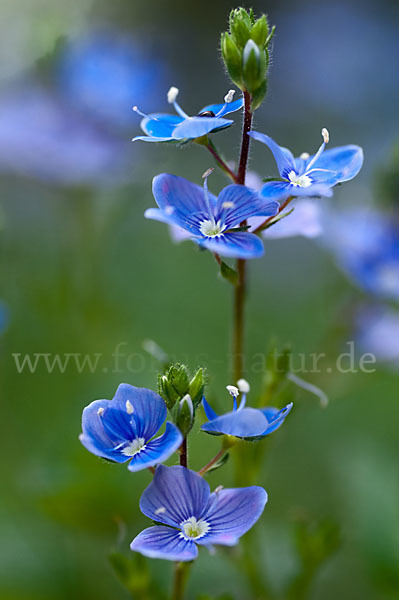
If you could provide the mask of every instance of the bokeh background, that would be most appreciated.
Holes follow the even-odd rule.
[[[138,509],[138,498],[151,477],[146,471],[133,475],[122,466],[107,464],[89,454],[79,443],[81,409],[93,399],[111,398],[120,381],[148,387],[156,386],[157,361],[143,350],[143,340],[155,340],[169,355],[194,367],[206,362],[210,379],[209,399],[222,409],[228,401],[224,386],[233,383],[229,358],[231,286],[218,277],[212,256],[198,251],[192,244],[173,245],[166,227],[143,219],[145,208],[153,205],[150,182],[154,174],[166,171],[197,181],[213,160],[197,145],[186,150],[130,142],[139,132],[139,120],[131,109],[136,103],[144,112],[167,110],[165,94],[171,84],[180,88],[180,104],[193,115],[205,104],[220,101],[230,86],[217,51],[219,35],[226,26],[230,1],[82,0],[70,3],[59,0],[3,0],[0,9],[0,241],[1,479],[0,596],[5,600],[128,599],[107,558],[116,549],[128,555],[128,543],[148,522]],[[323,411],[315,397],[292,388],[296,406],[282,429],[270,438],[260,482],[269,492],[270,501],[257,528],[257,558],[276,598],[286,598],[284,589],[301,569],[294,538],[299,514],[311,523],[326,519],[340,530],[340,544],[313,576],[307,597],[313,600],[351,599],[380,600],[397,597],[398,503],[397,450],[399,380],[396,365],[379,362],[374,374],[326,372],[353,337],[352,308],[365,301],[364,294],[337,269],[330,255],[309,239],[267,241],[265,258],[251,262],[247,356],[263,356],[274,338],[281,344],[291,342],[295,354],[321,352],[327,355],[321,374],[300,375],[325,389],[331,401]],[[252,2],[277,26],[267,100],[256,115],[256,126],[298,153],[317,150],[323,125],[330,129],[331,145],[355,143],[364,147],[366,160],[358,179],[336,190],[333,207],[373,205],[380,209],[390,201],[391,164],[398,124],[398,89],[392,68],[397,48],[397,8],[394,0]],[[188,595],[229,593],[241,600],[253,598],[246,580],[227,552],[210,557],[204,551],[193,570]],[[41,362],[34,373],[18,372],[13,354],[101,354],[95,373],[71,365],[49,372]],[[192,468],[197,469],[218,450],[218,442],[195,431],[191,445]],[[229,158],[235,159],[239,148],[239,116],[234,127],[214,138]],[[252,153],[251,168],[266,176],[276,172],[268,151],[259,145]],[[155,560],[151,565],[152,579],[165,590],[170,584],[171,564]],[[209,476],[211,486],[233,482],[231,464]],[[254,398],[261,387],[263,374],[248,363]],[[112,356],[118,343],[125,356],[116,370]],[[223,175],[214,173],[210,186],[217,192],[224,183]]]

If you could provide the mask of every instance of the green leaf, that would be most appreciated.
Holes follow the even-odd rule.
[[[220,272],[221,276],[231,283],[233,285],[237,285],[238,281],[238,273],[232,268],[223,261],[222,260],[220,267]]]

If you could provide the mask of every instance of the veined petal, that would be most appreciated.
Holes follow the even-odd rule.
[[[193,516],[199,518],[207,505],[210,494],[209,485],[200,475],[182,466],[166,467],[160,464],[156,469],[153,480],[142,494],[140,501],[140,510],[147,516],[155,521],[168,525],[178,527],[186,520]]]
[[[198,213],[204,213],[209,214],[208,205],[205,198],[203,188],[181,177],[164,173],[156,176],[153,180],[153,194],[158,206],[168,214],[175,216],[178,212],[179,217],[179,221],[186,219],[191,219],[192,215]],[[216,197],[208,191],[208,196],[211,207],[216,206]]]
[[[248,133],[252,138],[265,144],[269,147],[272,152],[277,164],[278,170],[281,176],[286,176],[288,172],[295,169],[295,160],[292,154],[288,149],[280,147],[272,138],[266,135],[256,131],[252,131]]]
[[[283,201],[287,199],[291,194],[291,189],[292,185],[288,182],[275,181],[271,181],[264,184],[259,192],[262,197],[271,201]]]
[[[179,448],[183,440],[183,437],[180,431],[174,424],[167,422],[165,431],[163,435],[146,443],[142,450],[133,456],[132,460],[129,464],[128,469],[133,472],[141,470],[164,462]]]
[[[292,409],[293,403],[287,404],[287,406],[280,410],[276,408],[272,407],[267,407],[260,410],[264,415],[268,421],[268,426],[265,430],[262,435],[265,436],[273,432],[279,428],[283,423],[285,419],[288,415]]]
[[[362,167],[364,157],[362,148],[355,145],[347,145],[326,150],[322,154],[312,167],[312,169],[319,168],[335,172],[336,175],[334,183],[344,182],[350,180],[356,176]]]
[[[264,252],[263,244],[259,237],[254,234],[246,232],[233,232],[224,234],[218,237],[191,238],[201,246],[206,248],[223,256],[234,258],[241,258],[245,259],[256,258],[262,256]]]
[[[279,205],[276,201],[270,201],[263,198],[255,191],[242,185],[232,184],[223,189],[219,195],[216,208],[216,220],[221,222],[225,225],[227,229],[238,225],[243,221],[252,216],[271,216],[277,214]]]
[[[140,388],[126,384],[120,384],[112,402],[112,408],[118,409],[121,413],[129,418],[134,426],[136,437],[143,438],[147,441],[159,430],[166,418],[167,412],[166,406],[164,400],[156,393],[150,389]]]
[[[209,421],[217,418],[218,416],[217,414],[212,408],[206,400],[205,397],[203,397],[202,402],[205,414]]]
[[[211,117],[191,117],[185,120],[174,128],[172,135],[173,138],[178,140],[189,139],[194,139],[215,131],[226,128],[233,124],[233,121],[221,118]]]
[[[262,435],[268,425],[268,421],[261,411],[253,408],[244,408],[239,411],[233,411],[224,414],[202,425],[201,430],[213,434],[224,434],[242,438],[251,437],[256,437]]]
[[[266,491],[262,488],[257,486],[233,489],[225,489],[211,494],[208,506],[202,518],[205,519],[210,526],[209,532],[203,537],[196,540],[199,545],[219,544],[226,545],[235,545],[240,537],[244,534],[254,525],[261,515],[268,499]]]
[[[196,545],[193,541],[185,539],[179,531],[165,526],[153,526],[142,531],[132,542],[130,546],[131,550],[138,552],[145,556],[152,558],[164,559],[174,561],[192,561],[198,556],[198,549]]]
[[[165,138],[172,137],[172,133],[175,127],[185,120],[181,117],[176,115],[157,113],[153,113],[142,119],[140,124],[141,128],[148,136]]]
[[[120,463],[126,462],[130,458],[113,449],[125,439],[121,436],[110,434],[105,431],[101,414],[104,414],[110,404],[110,400],[97,400],[88,405],[83,411],[82,420],[82,429],[83,433],[79,436],[80,441],[89,451],[97,456]]]
[[[242,97],[238,99],[229,103],[218,104],[214,104],[208,105],[201,110],[200,113],[210,111],[215,114],[219,114],[219,118],[225,115],[236,111],[241,109],[244,104],[244,100]]]

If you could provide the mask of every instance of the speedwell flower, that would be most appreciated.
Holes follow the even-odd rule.
[[[208,191],[207,182],[208,171],[204,176],[204,184],[203,188],[183,178],[168,174],[160,174],[153,179],[153,193],[159,208],[151,208],[146,210],[145,215],[148,218],[179,226],[191,234],[191,239],[199,245],[223,256],[242,258],[253,258],[261,256],[264,250],[263,245],[259,237],[240,228],[240,224],[248,218],[254,216],[272,216],[277,213],[279,206],[277,202],[263,198],[257,193],[242,185],[232,184],[224,188],[217,198]]]
[[[360,170],[363,163],[363,151],[359,146],[350,145],[334,148],[324,152],[325,146],[329,141],[329,133],[324,127],[322,131],[323,142],[314,156],[304,153],[296,159],[288,148],[281,147],[270,137],[256,131],[248,132],[250,136],[268,146],[272,152],[277,164],[280,176],[278,180],[269,181],[264,184],[260,192],[262,196],[273,199],[283,200],[291,196],[332,196],[331,188],[337,184],[350,180],[356,176]]]
[[[239,380],[238,387],[232,386],[227,386],[227,389],[233,398],[233,411],[224,414],[220,416],[214,411],[204,397],[202,402],[208,422],[202,425],[201,430],[214,435],[220,435],[224,434],[246,439],[257,438],[262,438],[271,433],[280,427],[291,410],[293,405],[292,402],[280,410],[273,407],[267,407],[262,409],[246,408],[246,395],[249,390],[249,384],[244,380]],[[242,398],[239,406],[237,408],[237,398],[241,390]]]
[[[233,101],[234,90],[230,90],[225,96],[223,104],[215,104],[206,106],[195,116],[191,117],[185,113],[179,105],[176,100],[179,90],[175,87],[171,87],[167,95],[168,102],[173,105],[178,115],[155,113],[146,115],[140,111],[137,106],[132,109],[143,117],[140,125],[146,136],[136,136],[133,141],[139,140],[151,142],[176,142],[195,139],[228,127],[233,124],[232,120],[222,118],[228,114],[234,112],[242,108],[243,104],[243,98]]]
[[[143,388],[139,388],[126,384],[120,384],[112,400],[98,400],[93,402],[84,409],[82,417],[82,433],[79,438],[82,444],[93,454],[118,463],[130,462],[128,469],[133,472],[150,467],[165,461],[182,443],[183,437],[179,430],[174,424],[167,422],[165,431],[162,436],[152,439],[166,419],[167,411],[164,401],[160,396],[151,390]]]
[[[240,537],[248,531],[260,517],[267,501],[267,493],[263,488],[256,486],[231,489],[218,489],[211,494],[209,484],[200,475],[182,466],[165,467],[161,465],[156,468],[154,479],[144,491],[140,500],[140,510],[152,520],[162,524],[145,529],[131,542],[131,549],[151,558],[158,558],[176,561],[192,561],[199,555],[197,545],[202,546],[225,545],[229,546],[236,545]]]

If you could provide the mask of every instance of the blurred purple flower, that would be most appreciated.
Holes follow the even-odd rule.
[[[356,338],[359,345],[363,352],[374,354],[377,360],[393,364],[397,369],[399,366],[399,310],[381,304],[376,306],[365,305],[360,307],[355,320]]]
[[[60,103],[46,91],[36,85],[26,85],[0,95],[0,171],[11,172],[64,184],[103,183],[111,180],[122,173],[123,163],[121,155],[121,145],[113,138],[91,124],[87,119],[83,119]]]

